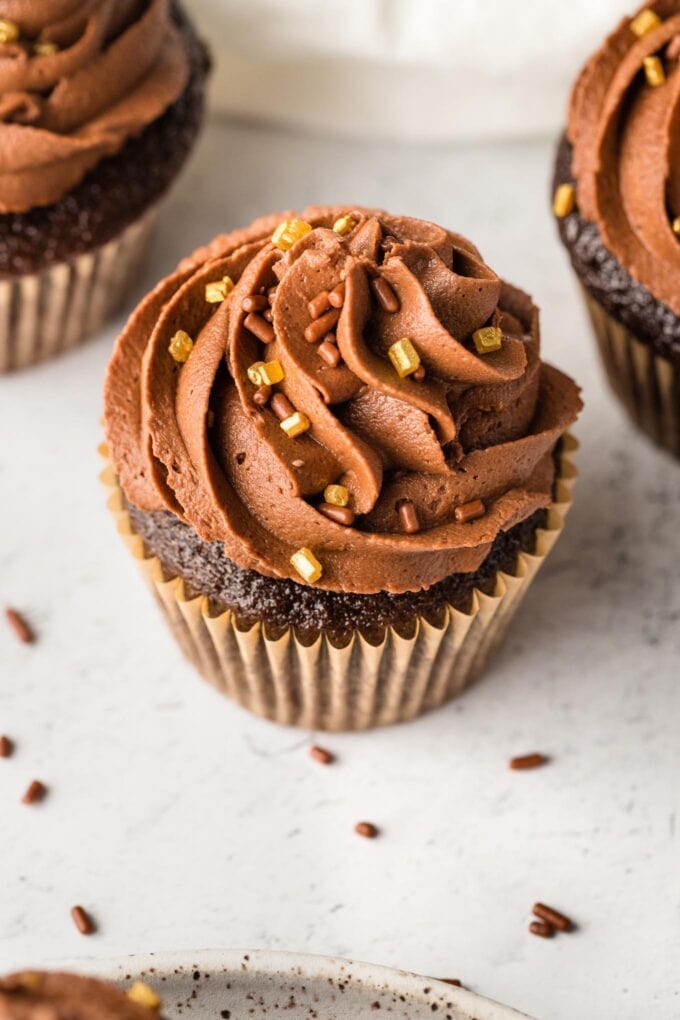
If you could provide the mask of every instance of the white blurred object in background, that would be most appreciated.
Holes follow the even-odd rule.
[[[476,139],[490,137],[526,137],[556,133],[562,125],[569,88],[581,65],[623,16],[634,11],[634,0],[471,0],[189,0],[217,60],[212,92],[214,108],[223,113],[276,121],[327,132],[415,140]]]

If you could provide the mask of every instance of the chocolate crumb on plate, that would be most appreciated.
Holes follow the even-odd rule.
[[[0,758],[7,758],[11,756],[14,750],[14,742],[8,737],[4,735],[0,737]]]
[[[6,608],[5,613],[6,618],[19,640],[25,643],[33,643],[35,640],[34,632],[24,617],[16,610],[12,608]]]
[[[526,755],[514,757],[509,761],[509,767],[513,770],[527,770],[539,767],[546,764],[550,761],[549,757],[539,752],[535,752]]]

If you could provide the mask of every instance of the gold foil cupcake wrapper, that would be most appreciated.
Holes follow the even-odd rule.
[[[449,605],[443,627],[436,627],[419,617],[414,636],[406,639],[389,627],[381,644],[373,645],[357,630],[346,647],[336,648],[323,633],[311,646],[300,643],[292,628],[276,639],[269,638],[261,622],[247,630],[239,629],[232,611],[212,614],[207,596],[187,598],[182,579],[165,575],[160,559],[146,553],[142,538],[134,529],[113,469],[109,465],[100,477],[110,492],[108,504],[125,543],[138,564],[184,654],[214,687],[257,715],[282,724],[327,731],[360,730],[407,721],[440,706],[456,696],[478,676],[503,637],[533,578],[560,535],[572,498],[572,489],[577,473],[570,457],[579,445],[571,435],[564,436],[555,500],[549,508],[546,528],[537,530],[535,553],[519,553],[514,574],[498,572],[492,596],[475,589],[467,614]]]
[[[670,360],[656,353],[651,345],[638,339],[628,328],[613,318],[585,289],[584,296],[596,336],[602,361],[611,387],[624,405],[631,419],[658,445],[680,457],[680,373]]]
[[[120,307],[136,280],[157,219],[157,209],[153,207],[116,237],[98,249],[81,254],[36,273],[0,279],[0,374],[27,367],[55,356],[77,346],[99,330]]]

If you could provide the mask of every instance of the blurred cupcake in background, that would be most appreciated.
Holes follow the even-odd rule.
[[[609,382],[631,417],[656,443],[680,455],[680,0],[661,0],[624,19],[587,63],[572,92],[566,133],[560,144],[555,168],[553,202],[560,233],[583,291]]]
[[[68,973],[40,971],[22,971],[0,980],[0,1016],[5,1020],[67,1020],[89,1020],[95,1016],[99,1020],[147,1020],[151,1017],[158,1017],[162,1004],[160,998],[151,986],[139,981],[131,984],[127,991],[122,991],[105,982]]]
[[[112,466],[104,475],[118,524],[187,656],[211,683],[244,706],[275,721],[324,729],[360,729],[409,719],[450,699],[479,674],[562,527],[573,477],[567,431],[581,408],[577,385],[540,359],[538,310],[527,295],[500,280],[469,241],[432,223],[354,207],[313,207],[300,214],[278,214],[222,237],[189,258],[139,305],[116,344],[105,385],[105,425]]]
[[[165,0],[8,0],[0,6],[0,325],[0,372],[21,368],[74,346],[99,328],[120,305],[140,267],[161,198],[186,160],[202,122],[208,56],[178,4]]]

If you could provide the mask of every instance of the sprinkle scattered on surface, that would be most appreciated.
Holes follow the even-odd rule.
[[[13,608],[6,608],[5,613],[6,619],[20,641],[29,644],[35,642],[35,634],[23,615]]]
[[[96,927],[91,917],[88,913],[82,906],[77,905],[71,908],[71,917],[76,927],[81,934],[87,936],[92,934],[96,931]]]
[[[527,770],[539,767],[549,762],[549,757],[539,752],[535,752],[526,755],[514,757],[509,761],[509,767],[513,770]]]
[[[38,779],[32,781],[24,794],[22,798],[22,803],[28,805],[32,805],[41,801],[44,799],[47,793],[47,787]]]

